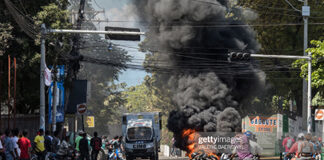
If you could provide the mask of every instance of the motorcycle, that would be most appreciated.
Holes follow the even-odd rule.
[[[113,150],[109,155],[108,160],[123,160],[122,155],[122,154],[119,149],[113,149]]]

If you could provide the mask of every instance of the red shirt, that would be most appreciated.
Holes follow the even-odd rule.
[[[292,139],[290,140],[292,141],[291,148],[295,141],[293,138],[287,137],[285,138],[284,139],[282,143],[283,147],[285,148],[285,152],[289,152],[290,147],[289,149],[287,145],[288,139]]]
[[[19,139],[18,142],[19,147],[21,151],[20,156],[21,159],[29,159],[30,157],[28,151],[28,150],[31,146],[31,143],[29,139],[24,137],[23,137]]]
[[[298,147],[299,141],[295,142],[292,146],[289,151],[289,153],[296,153],[296,155],[298,151]]]

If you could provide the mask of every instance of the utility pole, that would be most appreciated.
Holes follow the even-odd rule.
[[[44,75],[45,69],[45,41],[46,29],[45,24],[42,24],[41,27],[41,54],[40,71],[40,129],[46,130],[45,129],[45,79]]]
[[[312,101],[311,96],[312,98],[311,91],[311,82],[312,78],[311,74],[312,72],[311,68],[312,70],[311,64],[312,66],[312,53],[310,52],[309,51],[308,55],[300,56],[280,55],[267,55],[255,54],[251,54],[251,57],[268,58],[275,58],[292,59],[307,59],[308,63],[308,77],[307,94],[307,122],[307,133],[311,133],[312,129],[312,122],[311,111]],[[323,132],[324,133],[324,125],[322,122]],[[324,134],[322,135],[324,138]]]
[[[11,80],[11,58],[9,54],[8,56],[8,119],[7,119],[8,121],[7,128],[10,129],[10,125],[11,113],[10,115],[11,109],[11,95],[10,97],[11,91],[10,93],[11,87],[11,82],[10,84]]]
[[[52,102],[53,100],[52,105],[52,131],[55,132],[56,130],[56,120],[57,104],[57,94],[58,96],[57,89],[57,75],[56,68],[54,65],[53,70],[53,95]]]
[[[307,124],[307,133],[310,133],[312,128],[311,107],[311,103],[309,102],[309,98],[306,94],[308,91],[309,93],[309,82],[308,85],[305,79],[303,81],[303,114],[307,114],[306,120]],[[306,49],[308,48],[308,18],[310,15],[310,8],[308,5],[308,0],[304,0],[304,5],[302,8],[302,14],[304,22],[304,56],[308,56],[307,55]],[[303,116],[304,118],[306,117],[304,116]],[[309,79],[308,81],[310,81]]]

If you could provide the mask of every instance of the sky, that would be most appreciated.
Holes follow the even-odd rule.
[[[107,19],[112,22],[107,23],[105,22],[100,24],[96,23],[98,30],[104,30],[104,27],[108,25],[110,26],[129,27],[133,27],[140,28],[141,26],[134,21],[138,20],[137,16],[133,14],[134,7],[131,3],[131,0],[92,0],[93,7],[97,10],[105,10],[105,14],[98,14],[96,18],[102,20]],[[125,49],[132,58],[133,60],[129,63],[132,64],[141,65],[145,58],[145,53],[138,51],[138,42],[130,41],[111,41],[113,44],[125,46],[127,47],[119,47]],[[128,87],[138,85],[142,83],[146,75],[149,75],[145,71],[132,69],[128,69],[119,75],[119,79],[118,83],[126,82]],[[115,21],[129,21],[127,22],[113,22]],[[145,37],[140,37],[142,41]]]

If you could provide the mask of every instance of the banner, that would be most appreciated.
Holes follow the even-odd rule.
[[[45,80],[45,84],[46,86],[50,86],[52,83],[52,79],[51,70],[48,69],[46,65],[45,68],[44,74]]]
[[[50,125],[52,122],[52,107],[54,101],[55,99],[56,105],[57,110],[56,115],[56,122],[64,122],[64,102],[65,104],[64,97],[65,97],[64,90],[64,65],[60,65],[59,67],[58,65],[57,76],[57,80],[56,84],[57,84],[56,90],[56,94],[57,94],[56,98],[54,99],[54,94],[53,96],[54,90],[54,83],[52,82],[50,87],[48,96],[49,110],[48,119]]]

